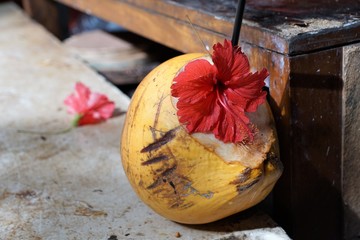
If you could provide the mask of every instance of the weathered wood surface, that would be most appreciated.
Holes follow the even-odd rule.
[[[360,0],[347,0],[337,1],[333,0],[311,1],[292,1],[248,0],[246,6],[243,25],[240,38],[242,42],[251,44],[277,52],[293,55],[330,47],[360,40],[360,21],[359,16]],[[197,31],[207,46],[211,48],[214,43],[221,41],[225,38],[231,38],[235,13],[236,1],[230,0],[225,1],[221,0],[202,1],[182,0],[150,0],[146,1],[140,0],[89,0],[85,1],[79,0],[56,0],[72,7],[101,17],[107,20],[112,21],[136,33],[183,52],[204,52],[204,48],[187,20],[190,18]]]
[[[341,189],[342,179],[341,170],[342,126],[342,48],[332,49],[294,57],[290,59],[291,69],[290,73],[291,117],[291,131],[288,138],[291,148],[291,164],[288,169],[292,171],[291,203],[295,206],[292,210],[295,219],[303,221],[297,222],[293,234],[298,239],[323,239],[334,240],[341,239],[342,230]],[[308,237],[311,232],[311,238]]]
[[[271,219],[262,213],[250,211],[213,224],[193,226],[180,225],[160,217],[138,200],[131,188],[122,169],[119,152],[120,136],[124,115],[114,117],[102,124],[80,127],[61,134],[53,134],[49,133],[67,128],[71,120],[64,107],[63,100],[72,90],[75,82],[80,81],[90,86],[92,90],[107,94],[120,110],[126,110],[129,99],[82,63],[70,56],[55,38],[51,37],[43,28],[29,20],[21,11],[11,4],[0,5],[0,68],[0,109],[3,115],[0,121],[0,239],[176,239],[178,231],[183,239],[230,239],[248,237],[256,239],[267,237],[281,239],[288,239],[283,230],[275,225]],[[28,133],[18,130],[34,131],[39,133]]]

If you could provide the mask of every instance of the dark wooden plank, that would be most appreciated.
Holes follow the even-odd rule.
[[[341,27],[335,27],[328,29],[323,30],[315,34],[311,32],[309,33],[300,34],[292,38],[289,48],[289,54],[294,55],[305,54],[311,51],[318,50],[322,50],[336,47],[350,45],[348,44],[359,42],[360,38],[360,22],[355,22],[353,24]]]
[[[292,1],[282,1],[278,4],[273,6],[273,2],[249,0],[247,4],[241,35],[241,41],[248,43],[280,53],[293,55],[344,44],[348,42],[359,41],[360,21],[358,14],[360,7],[359,0],[354,1],[346,0],[337,2],[337,1],[324,0],[313,3],[312,1],[302,1],[300,6]],[[197,40],[193,30],[189,25],[187,16],[189,17],[205,42],[209,46],[225,37],[231,38],[232,28],[234,20],[236,1],[228,1],[213,0],[209,1],[171,0],[150,0],[146,1],[134,0],[108,0],[104,1],[94,0],[83,1],[79,0],[56,0],[74,8],[94,14],[108,20],[115,22],[136,33],[183,52],[195,52],[203,49],[201,45]]]
[[[160,1],[154,0],[145,1],[139,0],[124,0],[129,4],[152,11],[170,18],[177,19],[179,24],[183,24],[188,22],[188,17],[192,22],[192,23],[200,29],[206,29],[207,32],[215,34],[219,33],[225,35],[227,38],[231,38],[236,8],[236,1],[180,1],[164,0]],[[258,45],[264,48],[273,50],[277,52],[288,52],[287,48],[288,44],[286,40],[268,31],[264,31],[264,28],[255,26],[250,26],[245,22],[242,27],[240,38],[242,42]]]
[[[291,178],[292,196],[292,209],[293,223],[297,226],[293,230],[294,239],[341,239],[342,230],[341,175],[342,119],[342,48],[333,49],[290,58],[291,70],[290,76],[291,112],[291,151],[292,165],[290,170],[292,174]]]
[[[104,19],[117,23],[133,32],[172,48],[186,52],[205,52],[204,48],[198,39],[194,31],[188,22],[181,21],[166,16],[145,8],[140,8],[124,1],[116,1],[112,0],[104,1],[90,0],[86,1],[76,0],[61,0],[60,2],[64,3],[72,7],[101,17]],[[219,41],[223,41],[224,37],[230,37],[219,33],[210,32],[206,29],[196,28],[199,34],[206,45],[211,48],[213,44]]]
[[[22,4],[25,11],[28,15],[41,24],[49,31],[60,39],[62,36],[62,31],[60,27],[59,21],[58,10],[55,2],[50,1],[46,0],[39,0],[35,1],[27,0],[22,0]]]

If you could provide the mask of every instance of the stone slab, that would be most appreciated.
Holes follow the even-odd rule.
[[[76,128],[64,133],[55,133],[67,128],[71,120],[64,107],[63,100],[72,91],[76,81],[81,81],[95,91],[107,94],[121,111],[125,111],[130,101],[126,96],[81,62],[70,55],[57,39],[48,34],[43,28],[29,19],[19,8],[12,4],[1,4],[0,9],[0,109],[2,115],[0,119],[0,239],[172,239],[289,239],[285,232],[266,215],[257,211],[249,211],[212,224],[193,226],[182,225],[167,220],[156,214],[139,200],[132,190],[122,169],[119,152],[120,136],[125,115],[119,115],[101,124]]]

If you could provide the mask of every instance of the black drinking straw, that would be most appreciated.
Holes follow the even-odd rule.
[[[238,45],[241,27],[243,16],[245,5],[246,0],[238,0],[238,4],[236,12],[236,14],[233,31],[232,38],[231,42],[232,42],[233,47],[234,46]]]

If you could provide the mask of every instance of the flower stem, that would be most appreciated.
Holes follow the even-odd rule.
[[[78,114],[77,113],[72,121],[72,125],[71,123],[72,127],[77,127],[79,124],[79,120],[81,119],[82,115]]]

